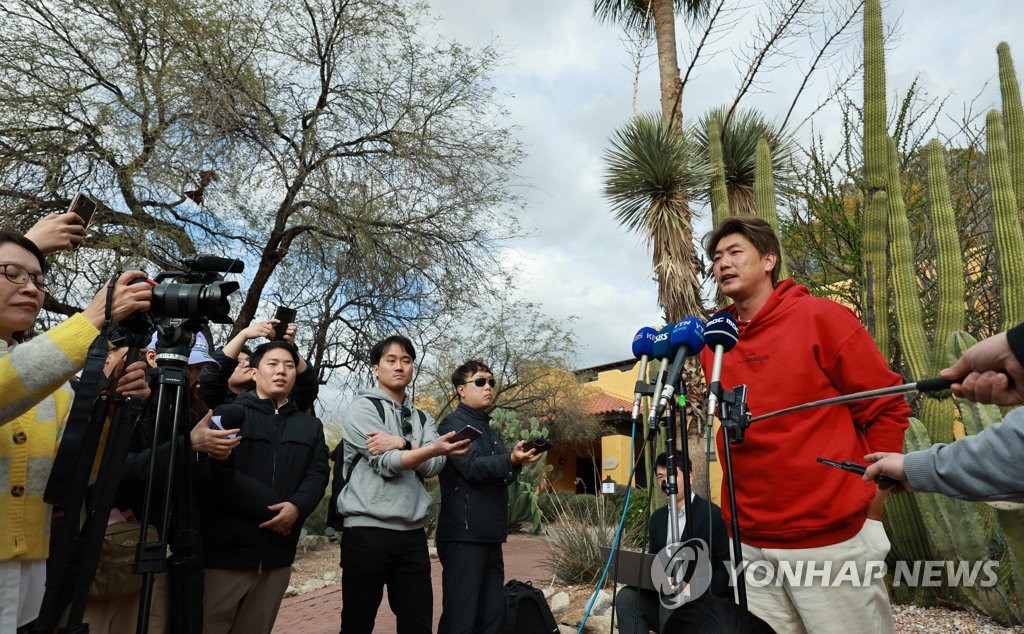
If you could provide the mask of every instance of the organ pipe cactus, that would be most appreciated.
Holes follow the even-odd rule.
[[[1000,91],[1002,99],[1002,110],[1010,161],[1010,171],[1018,208],[1018,218],[1024,224],[1024,109],[1022,105],[1019,88],[1009,47],[1004,41],[997,46]]]
[[[1007,329],[1024,321],[1024,259],[1019,255],[1024,239],[1017,212],[1017,205],[1010,176],[1009,157],[1001,118],[998,111],[992,109],[987,116],[987,147],[990,191],[993,211],[1002,304],[1002,329]]]
[[[891,236],[890,249],[892,264],[891,278],[893,283],[893,307],[899,334],[899,341],[911,377],[925,377],[931,368],[928,339],[924,329],[914,252],[910,236],[910,229],[900,183],[899,164],[895,142],[889,137],[887,141],[888,165],[888,228]]]
[[[889,357],[887,276],[887,205],[876,200],[885,192],[887,177],[887,156],[885,73],[882,18],[880,0],[866,0],[864,8],[864,157],[867,194],[865,204],[862,251],[866,277],[864,307],[867,325],[883,355]]]
[[[713,115],[709,120],[708,129],[708,145],[709,159],[712,179],[710,196],[711,202],[713,226],[717,228],[730,213],[728,194],[725,175],[725,169],[721,137],[721,123],[717,115]]]
[[[757,142],[755,169],[755,208],[757,216],[769,223],[775,234],[779,236],[779,216],[776,201],[774,182],[774,174],[771,150],[767,139],[761,138]],[[780,279],[788,278],[789,274],[784,255],[780,254],[781,265],[780,270]]]
[[[964,265],[949,188],[944,149],[938,140],[934,139],[927,145],[927,184],[928,210],[937,251],[936,263],[938,290],[940,301],[937,312],[932,370],[928,375],[935,376],[945,365],[944,341],[953,331],[962,329],[965,322],[965,305],[959,298],[965,297]],[[938,438],[944,442],[950,439]]]

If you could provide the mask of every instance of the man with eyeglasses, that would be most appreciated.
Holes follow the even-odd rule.
[[[438,634],[495,634],[503,631],[505,606],[502,544],[507,540],[508,486],[518,478],[524,465],[532,464],[542,457],[535,449],[525,450],[522,440],[510,451],[498,433],[489,426],[490,412],[496,397],[496,384],[491,371],[482,361],[473,359],[465,362],[453,372],[451,380],[460,402],[456,410],[444,418],[439,428],[439,433],[457,433],[469,425],[480,432],[465,455],[451,457],[440,474],[441,504],[437,530],[438,555],[443,567],[442,578],[443,599]]]
[[[343,416],[343,469],[348,475],[347,484],[335,501],[344,523],[341,546],[342,586],[341,631],[346,634],[359,634],[372,632],[385,585],[399,634],[428,634],[432,631],[433,603],[427,542],[423,524],[431,499],[421,480],[438,474],[445,465],[445,456],[461,456],[469,450],[469,440],[451,442],[452,432],[439,437],[433,418],[417,412],[407,389],[413,378],[414,346],[408,338],[393,334],[372,347],[369,358],[378,387],[361,390]]]

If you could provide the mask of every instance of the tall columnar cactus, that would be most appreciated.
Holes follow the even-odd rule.
[[[713,115],[709,121],[708,130],[708,137],[709,159],[711,171],[711,202],[713,227],[718,227],[726,217],[730,216],[728,193],[725,175],[725,169],[721,137],[721,123],[717,115]]]
[[[927,184],[928,206],[933,234],[937,249],[936,265],[939,301],[936,319],[933,362],[929,376],[935,376],[946,364],[944,357],[944,347],[946,339],[953,331],[963,329],[965,320],[965,303],[959,299],[965,297],[965,275],[963,258],[949,189],[944,150],[937,138],[927,144]],[[941,442],[949,442],[944,437],[935,438]]]
[[[757,216],[769,223],[776,235],[780,235],[779,228],[779,216],[776,202],[773,164],[770,146],[766,138],[760,138],[757,142],[755,168],[755,210]],[[781,263],[780,272],[780,279],[788,278],[789,274],[784,255],[780,254]]]
[[[1002,98],[1002,109],[1010,159],[1010,171],[1018,207],[1018,217],[1024,224],[1024,109],[1022,105],[1019,87],[1009,47],[1004,41],[997,46],[1000,91]]]
[[[1007,329],[1024,321],[1024,293],[1020,292],[1024,287],[1024,260],[1021,256],[1021,250],[1024,245],[1024,237],[1018,215],[1016,199],[1011,181],[1008,152],[1000,112],[993,110],[987,115],[987,149],[989,180],[993,211],[1002,304],[1002,329]]]
[[[900,182],[899,163],[895,141],[887,138],[888,162],[888,226],[891,237],[890,252],[892,261],[893,303],[901,348],[911,377],[918,378],[925,377],[931,368],[928,339],[924,329],[914,251],[910,236],[910,228]]]
[[[866,0],[864,11],[864,157],[867,194],[864,207],[864,236],[862,251],[865,271],[864,306],[867,324],[880,350],[887,358],[889,351],[888,318],[888,297],[886,293],[887,267],[886,251],[888,204],[880,204],[875,200],[885,192],[887,177],[887,152],[885,73],[882,18],[880,0]]]

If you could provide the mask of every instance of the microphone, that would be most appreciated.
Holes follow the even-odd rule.
[[[631,417],[633,426],[640,420],[640,404],[647,385],[645,381],[649,359],[653,356],[654,346],[654,341],[658,333],[653,327],[642,327],[635,335],[632,344],[632,354],[640,360],[638,370]]]
[[[658,332],[654,340],[653,347],[653,355],[660,363],[659,369],[653,393],[656,397],[661,392],[666,370],[669,364],[669,359],[672,354],[672,348],[670,338],[673,324],[665,324]],[[652,397],[649,413],[649,418],[648,425],[653,430],[657,423],[656,409],[655,399]]]
[[[674,326],[670,336],[670,342],[675,354],[658,403],[654,419],[660,418],[674,394],[675,385],[678,381],[682,371],[685,358],[699,352],[704,346],[704,335],[705,325],[701,320],[695,317],[687,317]]]
[[[188,267],[194,270],[200,271],[230,273],[240,273],[244,271],[244,264],[241,260],[210,255],[194,255],[182,259],[181,262]]]
[[[729,352],[737,344],[739,335],[737,321],[728,311],[721,311],[713,316],[705,328],[705,344],[714,350],[714,356],[709,388],[708,408],[704,433],[709,436],[713,426],[713,420],[718,400],[718,394],[721,389],[720,383],[722,359],[725,352]],[[714,444],[709,441],[707,454],[709,460],[714,459]]]

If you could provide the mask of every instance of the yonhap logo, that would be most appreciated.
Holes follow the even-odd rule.
[[[666,608],[673,610],[704,595],[710,589],[712,574],[710,550],[706,542],[698,537],[682,543],[669,544],[659,552],[651,565],[651,579],[654,585],[659,591],[661,604]]]

